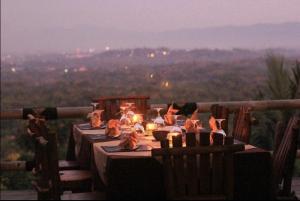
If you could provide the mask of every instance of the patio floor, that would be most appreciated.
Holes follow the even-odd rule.
[[[16,191],[1,191],[0,194],[0,200],[37,200],[37,195],[35,191],[33,190],[20,190]],[[296,177],[293,179],[292,188],[298,198],[300,198],[300,177]]]

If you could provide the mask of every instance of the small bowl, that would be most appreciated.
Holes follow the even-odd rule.
[[[167,138],[169,131],[161,130],[155,130],[152,132],[154,137],[157,141],[161,141],[165,139],[167,139]]]

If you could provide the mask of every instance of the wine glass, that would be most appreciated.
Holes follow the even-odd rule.
[[[97,109],[93,111],[92,114],[91,118],[90,123],[93,128],[97,127],[101,127],[102,121],[101,117],[102,113],[104,110]]]
[[[225,136],[226,136],[226,134],[224,130],[222,128],[222,122],[227,119],[216,119],[216,122],[219,124],[217,126],[218,130],[216,132],[221,134]]]
[[[120,106],[122,116],[121,114],[121,116],[120,121],[125,123],[127,125],[131,123],[131,121],[129,113],[130,111],[129,112],[129,107],[126,102],[125,104]]]
[[[153,121],[154,123],[160,126],[164,125],[164,120],[161,116],[160,114],[160,110],[164,109],[162,108],[155,108],[157,112],[157,116]]]
[[[98,105],[100,104],[96,102],[92,102],[91,104],[93,107],[93,111],[95,111],[96,110]]]
[[[157,117],[158,117],[162,116],[160,115],[160,111],[164,108],[155,108],[155,110],[156,110],[158,114],[157,113]]]
[[[179,126],[177,121],[179,116],[182,116],[180,115],[173,115],[175,120],[175,123],[171,130],[172,134],[173,132],[182,133],[182,130],[180,126]]]

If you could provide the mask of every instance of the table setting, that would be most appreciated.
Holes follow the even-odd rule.
[[[218,145],[222,140],[222,144],[243,143],[236,140],[222,129],[222,123],[225,119],[217,119],[210,115],[207,125],[203,125],[203,121],[199,118],[199,114],[197,108],[189,114],[178,114],[180,110],[170,104],[167,110],[163,113],[161,108],[155,108],[156,113],[151,116],[137,112],[133,103],[128,102],[121,105],[119,109],[120,114],[118,118],[110,119],[106,121],[102,120],[102,111],[95,107],[92,112],[97,112],[97,115],[90,114],[87,116],[89,121],[79,124],[73,126],[73,136],[75,143],[75,152],[76,158],[84,167],[95,169],[95,174],[99,175],[100,180],[107,186],[111,178],[114,174],[111,168],[119,163],[119,159],[124,160],[124,165],[142,159],[152,161],[151,150],[159,148],[170,148],[180,146],[186,147],[186,139],[191,137],[196,139],[196,143],[214,146],[214,140],[219,140]],[[245,151],[235,154],[236,162],[235,166],[239,168],[236,172],[238,181],[246,180],[245,186],[252,182],[256,181],[255,177],[250,177],[244,178],[244,172],[249,172],[254,171],[263,172],[262,169],[268,166],[270,159],[269,153],[249,144],[245,144]],[[261,163],[266,164],[263,168],[252,165],[253,157]],[[269,177],[260,173],[259,178]],[[134,169],[138,167],[133,166]]]
[[[232,137],[227,135],[221,127],[221,122],[225,119],[216,119],[211,116],[209,122],[209,129],[204,128],[201,121],[198,116],[198,109],[195,109],[192,114],[188,116],[182,115],[178,115],[179,110],[174,108],[174,103],[170,105],[165,115],[162,116],[161,111],[164,108],[155,108],[157,115],[155,118],[145,118],[144,114],[139,114],[134,111],[135,106],[134,103],[127,102],[120,106],[120,119],[111,119],[106,122],[101,120],[101,115],[104,110],[97,109],[97,104],[93,103],[93,111],[87,115],[90,122],[76,125],[77,132],[73,133],[79,133],[91,142],[106,142],[115,141],[114,145],[106,146],[102,146],[103,150],[109,153],[126,152],[142,152],[151,151],[152,148],[159,148],[166,143],[165,140],[169,141],[168,147],[173,147],[173,139],[182,141],[184,146],[186,146],[186,133],[192,133],[196,135],[197,143],[201,140],[200,136],[203,131],[205,133],[210,132],[210,144],[213,144],[213,135],[223,135],[224,141],[226,137]],[[82,140],[78,139],[77,154],[81,141]]]

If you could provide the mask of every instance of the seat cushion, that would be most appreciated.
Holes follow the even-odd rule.
[[[61,182],[65,182],[80,181],[88,180],[92,179],[92,173],[90,171],[84,170],[64,170],[59,172],[60,176],[60,178]]]
[[[60,160],[59,163],[59,170],[78,170],[80,167],[79,163],[76,161],[72,161]]]

